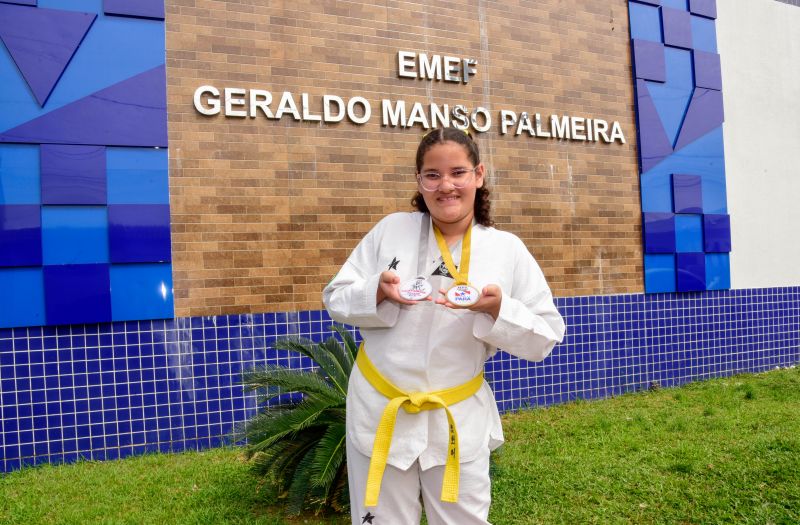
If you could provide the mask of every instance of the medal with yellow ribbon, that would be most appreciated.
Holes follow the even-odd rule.
[[[469,226],[462,240],[460,264],[460,268],[456,268],[451,254],[443,235],[434,223],[433,228],[437,243],[441,253],[443,261],[450,274],[454,279],[454,285],[446,291],[446,296],[448,301],[455,306],[464,307],[468,307],[477,303],[481,295],[478,289],[471,285],[468,280],[471,248],[471,235],[472,225]]]

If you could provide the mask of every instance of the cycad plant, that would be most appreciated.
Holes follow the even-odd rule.
[[[278,496],[286,498],[288,513],[297,514],[304,509],[322,510],[327,508],[342,512],[349,508],[345,454],[345,409],[348,378],[357,354],[357,346],[351,334],[343,327],[335,325],[331,328],[341,336],[344,346],[333,337],[317,344],[305,339],[289,338],[276,342],[275,349],[290,350],[311,358],[318,367],[312,371],[304,371],[272,365],[252,369],[243,373],[242,380],[246,390],[258,392],[259,412],[244,425],[243,434],[247,441],[245,451],[256,473],[262,476],[277,489]],[[286,393],[301,393],[301,401],[279,403],[267,406],[268,401]]]

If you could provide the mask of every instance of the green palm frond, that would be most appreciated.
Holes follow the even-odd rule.
[[[288,490],[287,501],[288,510],[290,514],[298,514],[302,511],[304,507],[311,488],[310,482],[311,474],[310,466],[313,460],[313,453],[309,452],[300,460]]]
[[[304,339],[288,338],[276,342],[276,349],[289,350],[311,358],[318,367],[314,370],[295,370],[279,366],[265,366],[252,369],[242,373],[242,384],[246,391],[255,391],[260,411],[240,428],[240,435],[248,441],[245,451],[255,473],[263,477],[286,498],[288,513],[296,514],[305,509],[319,510],[328,508],[345,513],[349,507],[345,451],[345,414],[347,383],[355,361],[357,346],[351,334],[343,327],[334,325],[332,329],[339,333],[344,344],[332,337],[319,344]],[[275,406],[275,397],[287,393],[301,393],[302,400],[295,403],[283,403]]]
[[[308,396],[327,400],[331,402],[339,402],[344,398],[344,394],[332,388],[324,376],[320,375],[317,371],[300,371],[272,365],[250,369],[242,375],[242,382],[246,391],[259,390],[258,400],[259,404],[266,402],[279,395],[291,392],[301,392]]]
[[[264,450],[280,440],[291,436],[314,424],[320,416],[330,405],[325,402],[317,400],[305,400],[291,408],[277,408],[270,412],[263,412],[255,416],[248,424],[245,430],[245,436],[250,444],[250,448],[255,452]]]
[[[345,459],[345,445],[346,431],[344,423],[330,425],[321,439],[315,452],[314,459],[310,468],[312,473],[312,485],[316,487],[328,487],[333,481],[336,475],[338,468]]]
[[[345,343],[344,349],[347,350],[343,360],[341,361],[346,369],[352,369],[358,350],[358,346],[350,332],[341,325],[332,325],[331,329],[337,332]]]
[[[290,338],[277,341],[275,345],[276,349],[295,351],[312,359],[329,378],[333,384],[340,392],[345,393],[347,389],[348,371],[345,371],[337,360],[323,344],[315,344],[308,340],[303,338]]]

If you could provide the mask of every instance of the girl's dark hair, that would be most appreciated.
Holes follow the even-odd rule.
[[[470,161],[477,167],[480,163],[480,158],[478,146],[472,137],[465,131],[455,128],[440,128],[435,129],[423,136],[416,153],[416,166],[417,174],[421,171],[425,154],[435,145],[450,141],[460,144],[466,149]],[[490,192],[485,177],[483,186],[476,189],[474,208],[474,216],[477,223],[487,227],[493,226],[494,222],[491,218],[491,209]],[[410,202],[418,211],[430,213],[421,193],[417,192]]]

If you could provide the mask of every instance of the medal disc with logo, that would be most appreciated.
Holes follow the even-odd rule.
[[[462,285],[464,284],[454,286],[447,290],[446,296],[448,301],[456,306],[467,307],[471,306],[478,302],[481,293],[475,288],[469,285]]]
[[[425,279],[421,277],[408,280],[402,283],[399,288],[399,294],[403,299],[417,301],[426,299],[432,292],[432,285]]]

